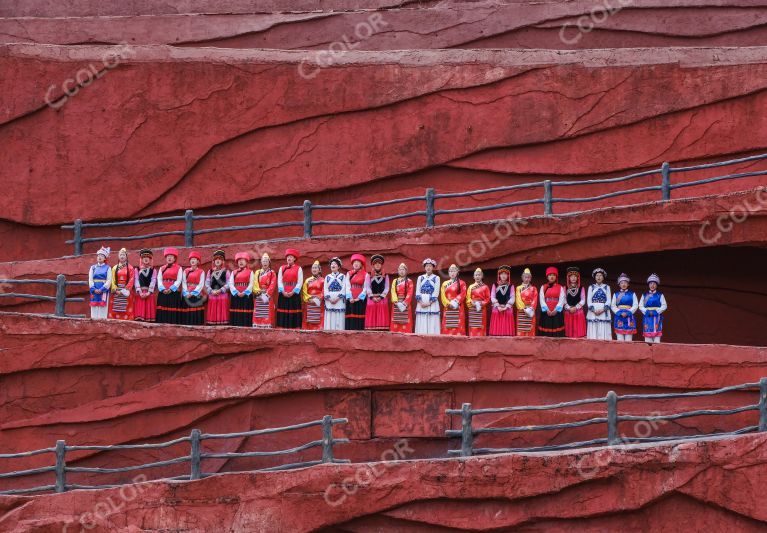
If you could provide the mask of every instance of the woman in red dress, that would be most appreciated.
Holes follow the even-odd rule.
[[[206,323],[209,325],[228,325],[230,320],[229,309],[230,304],[228,283],[230,273],[225,264],[226,259],[224,250],[216,250],[213,255],[213,261],[211,269],[207,272],[205,281],[208,298],[208,303],[206,313]]]
[[[388,274],[384,274],[382,270],[384,262],[384,256],[376,254],[371,257],[371,263],[373,267],[373,271],[369,277],[369,283],[366,289],[367,295],[367,300],[364,326],[366,330],[380,330],[384,331],[389,330],[390,326],[388,297],[390,288],[390,282]]]
[[[160,323],[171,324],[181,324],[181,302],[182,298],[181,291],[183,272],[178,262],[178,250],[174,247],[169,247],[164,250],[164,255],[166,263],[159,269],[157,277],[157,285],[158,289],[156,322]]]
[[[303,328],[307,330],[324,330],[324,278],[321,274],[321,266],[319,261],[315,260],[311,268],[311,276],[307,278],[304,282],[302,290],[302,300],[304,304],[304,323]]]
[[[154,296],[157,280],[157,270],[152,267],[153,255],[151,249],[142,249],[140,252],[140,266],[136,271],[134,287],[135,294],[134,305],[134,320],[139,321],[154,322],[156,318],[156,302]]]
[[[398,266],[398,276],[391,285],[390,298],[392,303],[390,331],[401,333],[413,333],[412,301],[414,292],[414,285],[413,281],[407,278],[408,268],[403,262]]]
[[[515,319],[514,315],[515,301],[515,287],[510,283],[511,271],[509,266],[504,265],[498,268],[497,279],[491,290],[491,295],[492,311],[489,330],[489,335],[494,336],[515,336]]]
[[[276,308],[276,327],[287,329],[301,329],[302,315],[301,292],[303,285],[303,270],[295,263],[301,254],[295,249],[287,249],[285,253],[287,264],[280,267],[278,274],[278,298]]]
[[[112,269],[112,281],[111,290],[112,294],[109,300],[109,304],[108,319],[133,320],[134,316],[133,311],[133,300],[135,280],[135,270],[133,266],[128,263],[128,256],[127,249],[123,248],[118,252],[118,263]]]
[[[570,338],[582,338],[586,337],[587,330],[586,317],[584,308],[586,300],[585,288],[581,286],[579,269],[576,267],[568,267],[566,277],[567,281],[566,298],[564,309],[565,321],[565,335]]]
[[[467,290],[465,282],[458,278],[459,270],[456,264],[452,264],[449,269],[449,279],[442,283],[440,294],[440,298],[444,309],[442,317],[441,329],[440,333],[444,335],[451,335],[455,336],[466,335],[465,326],[465,308],[464,304],[466,296]]]
[[[538,304],[538,291],[536,287],[532,285],[532,275],[530,269],[526,268],[521,276],[522,282],[516,289],[517,325],[517,335],[532,337],[536,336],[536,311]]]
[[[474,273],[474,282],[468,288],[466,297],[466,301],[468,320],[468,335],[471,337],[486,336],[487,332],[487,309],[490,302],[491,296],[489,287],[483,282],[483,271],[478,267]]]
[[[205,271],[199,267],[201,256],[200,252],[193,251],[189,253],[190,267],[184,269],[182,279],[182,324],[189,325],[204,325],[205,321],[205,296],[204,292],[205,286]]]
[[[353,254],[351,258],[352,265],[352,269],[348,271],[345,282],[346,300],[345,330],[365,330],[365,322],[367,298],[367,289],[370,283],[370,277],[365,269],[365,257],[360,254]]]
[[[272,328],[275,322],[275,297],[277,290],[277,275],[271,268],[270,256],[265,252],[261,259],[261,269],[257,270],[254,276],[254,286],[253,290],[254,304],[253,327],[262,328]]]

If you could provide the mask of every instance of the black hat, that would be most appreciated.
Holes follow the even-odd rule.
[[[383,256],[379,254],[376,254],[371,257],[370,262],[371,264],[377,261],[379,261],[382,263],[386,262]]]
[[[151,249],[147,248],[143,248],[145,249],[141,249],[139,253],[140,257],[149,256],[149,257],[153,257],[153,253]]]
[[[221,257],[222,259],[226,259],[225,253],[224,251],[219,249],[220,250],[216,250],[213,254],[213,258]]]

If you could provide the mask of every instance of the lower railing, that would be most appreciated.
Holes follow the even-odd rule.
[[[51,301],[55,302],[54,316],[67,317],[80,318],[86,316],[81,314],[66,314],[66,302],[84,302],[84,297],[67,297],[66,292],[67,286],[88,286],[88,282],[84,281],[68,281],[65,275],[59,274],[55,280],[49,279],[0,279],[0,287],[6,286],[26,284],[45,285],[55,285],[56,289],[55,296],[44,295],[13,292],[7,292],[0,289],[0,297],[26,299],[41,301]]]
[[[309,461],[296,462],[254,470],[259,471],[282,470],[305,467],[326,463],[349,463],[344,459],[335,459],[333,452],[333,445],[348,443],[348,438],[333,438],[332,431],[333,425],[348,423],[346,418],[333,419],[329,414],[319,420],[283,427],[224,434],[205,434],[197,429],[193,429],[189,437],[184,437],[161,443],[113,445],[67,445],[64,440],[57,441],[55,447],[26,452],[10,454],[0,454],[0,459],[17,459],[46,454],[55,454],[55,465],[5,473],[0,473],[0,479],[18,478],[49,473],[55,473],[55,483],[28,488],[1,490],[0,494],[27,494],[53,491],[62,492],[72,489],[94,489],[109,488],[120,485],[94,485],[72,484],[67,482],[67,473],[100,474],[111,474],[132,472],[190,462],[190,471],[188,475],[160,478],[166,480],[195,480],[218,474],[202,472],[202,462],[207,459],[227,459],[280,456],[293,454],[317,447],[321,447],[322,451],[321,459]],[[320,426],[322,427],[322,438],[290,449],[271,451],[216,453],[206,453],[202,451],[202,442],[206,440],[250,437]],[[79,467],[67,466],[66,459],[67,452],[90,451],[104,452],[126,450],[153,450],[171,447],[183,443],[190,443],[190,453],[181,457],[146,464],[115,468]]]
[[[721,436],[733,436],[758,431],[767,431],[767,378],[763,378],[757,383],[748,383],[714,390],[680,393],[618,395],[611,390],[605,397],[577,400],[547,405],[473,409],[470,403],[464,403],[461,410],[451,409],[445,410],[448,415],[461,416],[461,430],[446,430],[447,437],[461,437],[461,449],[448,450],[449,455],[469,456],[481,454],[550,451],[595,446],[653,442],[669,440],[692,439]],[[643,437],[618,436],[618,423],[629,421],[661,422],[706,415],[730,415],[748,411],[758,411],[759,415],[758,425],[747,426],[734,431],[698,435]],[[755,404],[732,409],[702,409],[671,414],[639,416],[631,415],[619,415],[618,410],[618,403],[636,400],[651,400],[713,396],[735,391],[751,390],[756,388],[759,393],[759,401]],[[474,447],[474,438],[479,435],[555,430],[584,427],[597,424],[607,424],[606,437],[569,443],[532,447],[500,448]],[[606,416],[581,421],[553,424],[504,427],[473,427],[473,420],[476,415],[507,413],[518,413],[528,411],[544,411],[585,405],[589,404],[606,404]]]

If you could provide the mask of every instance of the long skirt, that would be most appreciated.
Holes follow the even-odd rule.
[[[461,336],[466,335],[465,324],[465,311],[463,307],[459,305],[458,309],[446,308],[443,313],[440,333],[443,335]]]
[[[411,309],[407,307],[404,311],[400,311],[398,306],[392,303],[390,331],[401,333],[413,333],[413,323]]]
[[[539,336],[552,337],[565,337],[565,320],[562,312],[557,313],[553,316],[549,316],[547,312],[539,311],[538,332]]]
[[[415,334],[437,335],[440,334],[441,325],[440,316],[440,310],[428,310],[418,307],[415,312]]]
[[[499,311],[498,308],[494,308],[491,315],[489,331],[489,335],[494,336],[515,336],[515,320],[513,308],[509,307],[503,311]]]
[[[324,329],[324,319],[325,313],[323,309],[323,299],[319,297],[320,303],[319,305],[314,305],[312,297],[310,300],[304,304],[304,318],[303,329],[316,331]]]
[[[330,309],[326,308],[324,314],[324,330],[329,331],[343,331],[345,328],[345,308],[337,309]]]
[[[209,325],[225,325],[229,324],[230,316],[229,310],[230,306],[230,294],[225,291],[215,295],[213,294],[208,294],[208,301],[206,313],[206,323]]]
[[[612,340],[612,326],[610,320],[602,320],[592,319],[587,321],[587,338],[597,340]]]
[[[181,311],[182,324],[187,325],[205,325],[205,299],[201,296],[190,296],[182,297]]]
[[[619,310],[615,315],[613,324],[616,335],[632,335],[636,333],[636,321],[634,315],[628,310]]]
[[[516,334],[519,336],[532,337],[536,336],[536,318],[534,313],[532,317],[528,316],[524,310],[517,310],[517,330]]]
[[[135,295],[134,304],[134,320],[139,321],[153,322],[156,320],[157,306],[156,301],[153,293],[148,293],[148,297],[144,298],[137,294]]]
[[[126,288],[123,284],[122,286],[118,286],[118,290],[110,295],[108,318],[120,320],[133,320],[133,292],[130,292],[129,296],[124,296],[119,290]]]
[[[367,302],[366,307],[364,327],[367,330],[389,330],[390,325],[389,314],[389,302],[384,298],[382,298],[377,302],[371,299]]]
[[[650,310],[644,315],[643,322],[643,336],[646,338],[658,338],[662,337],[663,331],[663,318],[662,314],[654,314],[653,316],[649,316]]]
[[[585,337],[587,333],[585,312],[582,308],[575,311],[574,313],[569,311],[564,311],[565,321],[565,333],[568,338],[581,338]]]
[[[90,306],[91,319],[95,319],[100,320],[107,319],[108,313],[108,309],[107,305],[100,305],[96,306]]]
[[[275,311],[273,299],[269,298],[265,303],[260,296],[254,297],[254,298],[253,327],[269,329],[273,327],[275,318]]]
[[[160,290],[157,297],[157,305],[156,322],[168,324],[181,324],[181,308],[182,296],[180,292],[171,292],[167,294]]]
[[[470,309],[467,311],[468,321],[468,336],[473,337],[486,336],[487,332],[487,308],[482,308],[479,312],[474,309]]]
[[[365,330],[365,320],[367,300],[359,300],[353,303],[347,302],[345,321],[345,330]]]
[[[237,296],[231,295],[230,297],[229,324],[235,326],[252,327],[253,311],[254,304],[252,295],[248,295],[238,294]]]
[[[278,297],[276,308],[276,323],[277,327],[287,329],[301,329],[302,315],[301,296],[293,293],[290,297],[286,297],[281,292]]]

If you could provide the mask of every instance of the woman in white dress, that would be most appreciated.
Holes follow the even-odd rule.
[[[330,268],[331,272],[325,277],[324,287],[323,291],[325,304],[324,330],[345,330],[345,313],[346,309],[345,290],[345,275],[340,271],[342,264],[340,258],[335,257],[330,260]]]
[[[612,298],[609,286],[604,283],[606,278],[606,271],[601,268],[597,268],[591,273],[595,283],[590,286],[588,290],[586,302],[587,308],[587,338],[599,340],[612,340],[612,324],[610,306]]]
[[[432,259],[428,258],[423,261],[425,274],[419,276],[417,280],[415,295],[416,299],[415,316],[415,334],[440,335],[440,306],[438,297],[440,289],[440,279],[433,272],[437,262]]]

